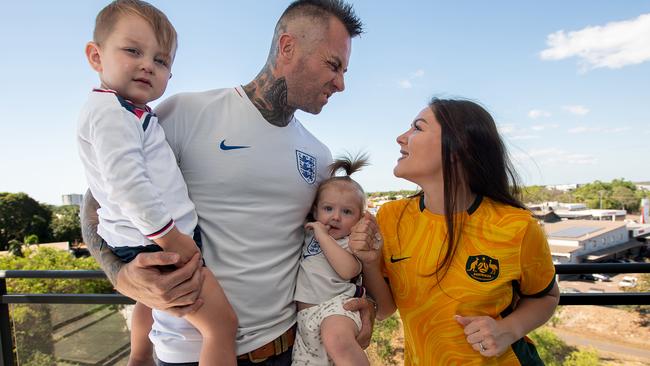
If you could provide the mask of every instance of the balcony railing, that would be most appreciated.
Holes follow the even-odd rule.
[[[79,270],[71,271],[44,271],[0,270],[0,365],[16,365],[14,353],[14,346],[11,330],[9,304],[133,304],[134,300],[117,293],[111,294],[7,294],[6,278],[22,279],[101,279],[106,277],[102,271]],[[621,293],[562,293],[560,299],[560,305],[650,305],[650,292],[625,292]],[[650,263],[592,263],[588,264],[560,264],[555,266],[557,275],[578,274],[609,273],[650,273]]]

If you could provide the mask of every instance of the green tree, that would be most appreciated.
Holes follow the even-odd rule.
[[[531,186],[527,186],[522,189],[521,198],[524,203],[540,203],[553,201],[562,202],[572,202],[573,200],[572,193],[559,190],[555,189],[549,189],[544,186],[536,185]]]
[[[72,242],[81,241],[81,231],[79,215],[79,207],[75,205],[67,205],[63,206],[56,206],[52,208],[52,217],[50,226],[54,241],[65,241]]]
[[[589,208],[596,209],[601,208],[601,204],[603,209],[612,208],[613,204],[610,199],[611,191],[611,184],[598,181],[583,185],[574,190],[573,195],[577,202],[585,203]]]
[[[610,183],[596,181],[579,187],[572,193],[577,201],[585,203],[589,208],[618,209],[625,209],[632,212],[637,212],[639,207],[640,200],[635,184],[622,178],[620,179],[615,179]]]
[[[534,185],[532,186],[527,186],[522,189],[522,201],[525,203],[540,203],[550,201],[551,195],[550,191],[546,187],[538,185]]]
[[[0,193],[0,250],[6,250],[9,241],[13,239],[21,241],[27,236],[33,234],[37,235],[42,241],[48,241],[51,237],[49,228],[49,224],[51,219],[51,213],[48,206],[39,203],[24,193],[5,193]]]
[[[612,200],[621,205],[617,208],[625,209],[631,212],[638,212],[640,202],[639,198],[637,198],[634,190],[624,186],[614,186],[612,190]]]

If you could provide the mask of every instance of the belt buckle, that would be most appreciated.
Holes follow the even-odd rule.
[[[248,357],[250,361],[251,362],[256,364],[259,363],[266,361],[268,358],[269,357],[255,358],[255,355],[254,357],[253,352],[248,352]]]
[[[288,351],[291,345],[289,343],[289,333],[291,330],[290,328],[289,330],[277,338],[272,341],[273,350],[274,352],[274,357]],[[255,364],[263,362],[267,360],[271,356],[267,357],[256,358],[254,355],[255,350],[246,354],[251,363],[255,363]]]

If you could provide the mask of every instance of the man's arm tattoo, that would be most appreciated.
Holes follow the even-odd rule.
[[[92,256],[93,256],[107,276],[110,282],[115,286],[117,281],[117,276],[123,264],[119,258],[115,256],[97,233],[98,217],[96,211],[99,206],[90,192],[89,190],[84,197],[84,202],[81,213],[81,224],[83,240]]]

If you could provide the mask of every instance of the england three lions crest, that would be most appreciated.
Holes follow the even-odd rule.
[[[311,237],[309,244],[303,247],[303,258],[305,258],[316,255],[321,254],[322,250],[319,243],[315,238],[316,237]]]
[[[297,167],[300,174],[303,178],[308,184],[313,184],[316,180],[316,158],[308,154],[298,150],[296,150]]]

